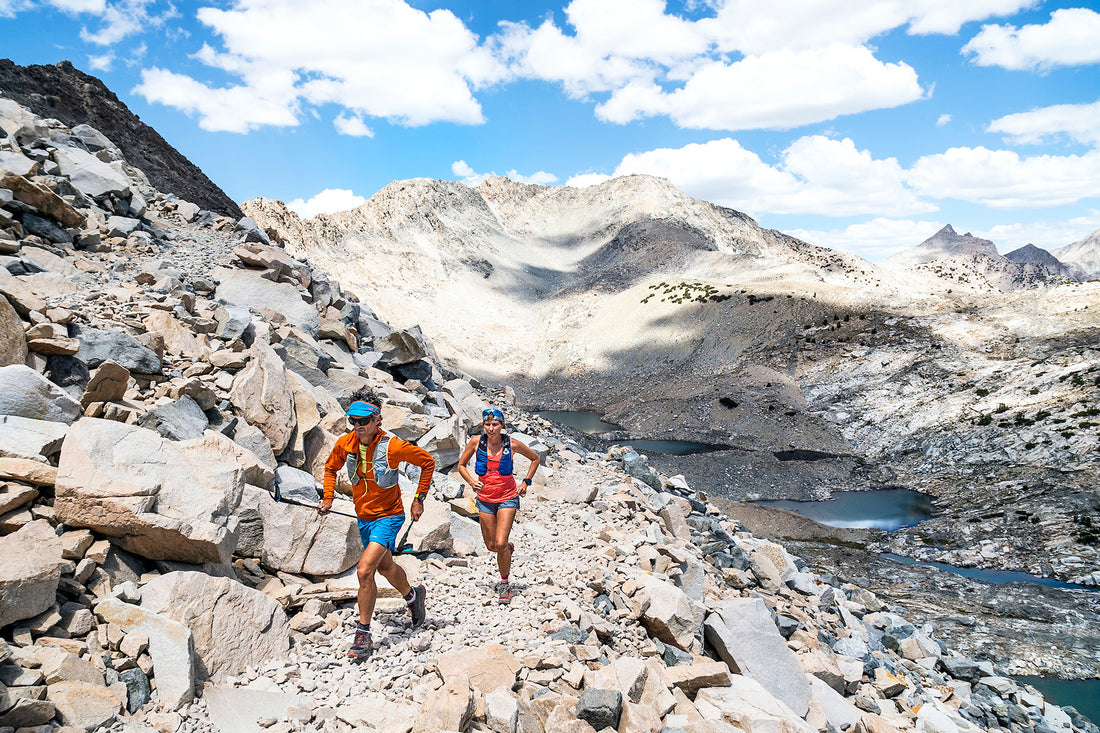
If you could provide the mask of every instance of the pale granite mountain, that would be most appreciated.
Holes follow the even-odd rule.
[[[1061,261],[1071,267],[1076,277],[1082,280],[1100,278],[1100,228],[1083,239],[1053,251],[1054,255]]]

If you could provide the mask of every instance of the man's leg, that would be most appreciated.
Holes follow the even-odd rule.
[[[369,625],[374,609],[377,597],[377,587],[374,574],[379,571],[382,564],[396,565],[392,560],[392,556],[389,550],[377,542],[369,542],[366,547],[357,566],[357,576],[359,584],[358,596],[359,622],[364,626]],[[406,580],[404,586],[407,594],[408,584]],[[405,578],[402,570],[401,577]]]

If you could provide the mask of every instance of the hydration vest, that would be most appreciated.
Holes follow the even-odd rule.
[[[388,464],[388,445],[392,436],[385,434],[379,439],[373,455],[372,462],[374,481],[380,488],[390,488],[398,484],[398,470],[390,468]],[[363,478],[358,474],[359,462],[359,451],[348,453],[345,465],[349,479],[353,486],[359,483]]]
[[[502,437],[502,449],[498,471],[499,475],[511,475],[513,471],[512,451],[509,436],[505,433]],[[485,476],[488,472],[487,435],[482,434],[479,439],[476,455],[475,472],[478,476]]]

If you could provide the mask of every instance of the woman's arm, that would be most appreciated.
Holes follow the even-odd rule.
[[[525,479],[519,483],[518,492],[521,496],[525,494],[528,486],[528,482],[532,479],[540,464],[540,459],[538,454],[521,441],[513,439],[511,441],[513,452],[517,452],[531,461]]]
[[[463,479],[476,490],[480,490],[481,486],[481,480],[470,473],[466,465],[476,450],[479,438],[475,437],[470,439],[460,455],[457,468]]]

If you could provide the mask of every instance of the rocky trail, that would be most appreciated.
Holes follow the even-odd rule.
[[[492,391],[440,362],[419,328],[391,328],[332,276],[292,257],[250,219],[230,220],[154,187],[102,133],[40,118],[0,98],[0,446],[0,731],[421,731],[720,733],[724,731],[957,733],[981,730],[1044,733],[1095,733],[1095,725],[1010,679],[995,664],[958,653],[931,624],[917,624],[864,588],[817,573],[777,544],[751,535],[680,476],[661,475],[633,450],[590,451],[552,424],[516,409],[511,389]],[[286,496],[309,502],[349,402],[369,392],[381,395],[384,428],[433,452],[439,469],[403,566],[428,589],[428,622],[414,630],[395,591],[384,588],[373,627],[377,650],[361,665],[348,661],[360,543],[353,520],[273,501],[276,476]],[[494,600],[495,560],[482,546],[471,497],[449,471],[488,401],[505,406],[513,431],[545,458],[514,529],[516,598],[508,606]]]

